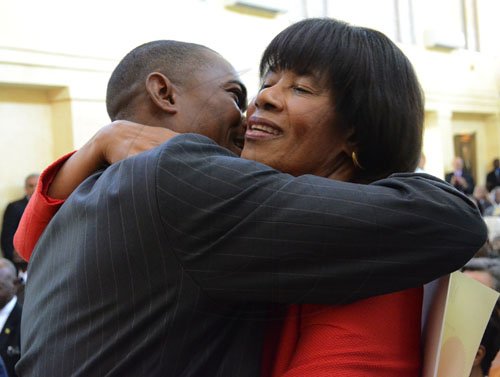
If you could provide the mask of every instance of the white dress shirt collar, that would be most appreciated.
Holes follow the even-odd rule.
[[[15,306],[17,302],[17,296],[15,296],[1,309],[0,310],[0,328],[3,332],[3,328],[10,314]]]

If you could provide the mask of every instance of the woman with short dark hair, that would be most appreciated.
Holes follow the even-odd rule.
[[[374,30],[350,25],[344,22],[332,19],[308,19],[292,25],[276,36],[265,50],[260,65],[261,77],[276,69],[293,71],[299,74],[314,74],[317,80],[331,91],[332,103],[336,116],[335,127],[349,134],[349,141],[356,153],[357,164],[364,169],[357,169],[351,180],[358,182],[370,182],[396,172],[413,172],[417,165],[421,154],[424,111],[423,94],[412,65],[400,49],[383,34]]]
[[[260,67],[262,86],[247,111],[248,123],[242,157],[259,161],[294,175],[312,174],[339,180],[370,184],[393,173],[414,172],[420,157],[423,131],[424,103],[421,89],[411,63],[396,45],[380,32],[330,19],[308,19],[292,25],[276,36],[264,52]],[[272,376],[344,376],[363,377],[420,376],[420,333],[422,288],[418,287],[400,292],[371,298],[346,305],[332,306],[303,304],[290,307],[281,336]],[[374,246],[373,260],[377,259],[377,250]]]

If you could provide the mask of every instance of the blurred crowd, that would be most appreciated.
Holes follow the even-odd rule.
[[[496,157],[492,163],[492,170],[487,173],[484,185],[476,185],[470,171],[466,167],[462,158],[455,157],[452,164],[454,170],[446,174],[445,180],[457,189],[470,197],[476,205],[487,225],[489,237],[486,243],[478,252],[474,258],[463,267],[463,272],[494,290],[500,291],[500,168],[500,161]],[[479,377],[488,376],[493,377],[500,376],[500,306],[497,302],[485,331],[474,362],[470,377]]]
[[[20,357],[20,327],[25,284],[27,277],[27,264],[16,252],[13,245],[13,239],[19,223],[30,198],[34,192],[38,182],[39,174],[34,172],[26,177],[24,183],[24,193],[23,197],[8,204],[4,210],[1,237],[1,247],[3,256],[0,260],[0,370],[0,376],[15,377],[16,375],[14,367]]]

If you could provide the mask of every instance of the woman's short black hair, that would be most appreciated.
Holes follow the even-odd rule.
[[[266,49],[260,62],[260,74],[262,78],[269,70],[291,70],[299,74],[315,74],[325,80],[333,95],[333,102],[339,123],[335,125],[351,131],[353,135],[351,140],[359,162],[363,169],[358,169],[354,180],[365,182],[371,181],[387,176],[392,173],[414,171],[420,158],[423,134],[424,103],[423,94],[417,78],[410,61],[390,39],[380,32],[366,28],[353,26],[334,19],[313,18],[304,20],[291,25],[275,37]]]

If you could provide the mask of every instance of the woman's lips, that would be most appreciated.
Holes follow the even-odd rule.
[[[248,120],[245,136],[246,139],[267,139],[276,137],[281,135],[282,131],[277,125],[272,122],[262,118],[254,117],[250,117]]]

